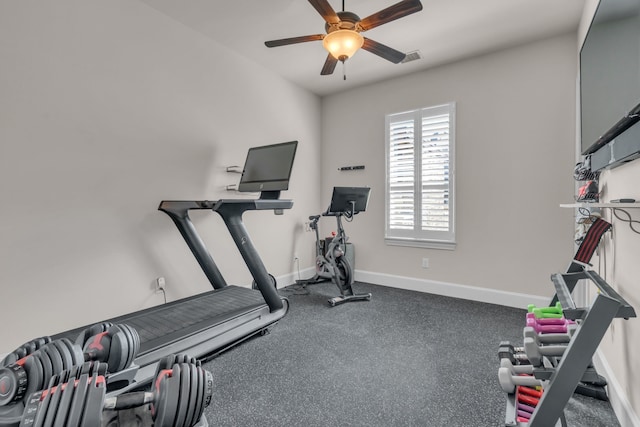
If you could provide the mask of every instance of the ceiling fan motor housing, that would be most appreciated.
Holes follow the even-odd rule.
[[[325,31],[328,33],[338,30],[353,30],[359,32],[360,30],[357,24],[360,22],[359,16],[354,13],[350,12],[340,11],[342,12],[336,12],[340,20],[337,24],[333,24],[325,23]]]

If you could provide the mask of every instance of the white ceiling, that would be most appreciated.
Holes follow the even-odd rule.
[[[268,49],[263,41],[324,33],[324,20],[307,0],[192,0],[186,1],[164,0],[141,0],[148,5],[291,81],[319,95],[325,95],[409,73],[480,54],[576,30],[580,20],[585,0],[422,0],[424,10],[365,32],[365,36],[402,52],[419,51],[422,59],[404,64],[394,64],[361,49],[346,63],[346,80],[343,80],[343,66],[339,63],[331,76],[321,76],[320,72],[327,55],[320,40]],[[395,3],[400,0],[346,0],[345,9],[364,18]],[[328,0],[335,11],[342,11],[342,1]]]

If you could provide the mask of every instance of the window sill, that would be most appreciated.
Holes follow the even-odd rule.
[[[439,241],[431,240],[406,239],[396,238],[385,238],[385,242],[387,245],[394,246],[415,247],[420,248],[438,249],[445,250],[456,250],[456,242]]]

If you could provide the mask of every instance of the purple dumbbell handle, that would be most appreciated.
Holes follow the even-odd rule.
[[[519,402],[517,404],[517,409],[520,410],[528,412],[530,414],[534,413],[535,407]]]
[[[518,416],[526,419],[530,419],[532,414],[528,412],[518,409],[517,412]]]

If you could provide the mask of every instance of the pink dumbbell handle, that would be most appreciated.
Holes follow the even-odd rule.
[[[528,317],[526,320],[526,326],[531,327],[538,333],[566,333],[567,329],[566,325],[542,325],[537,322],[535,318]]]

